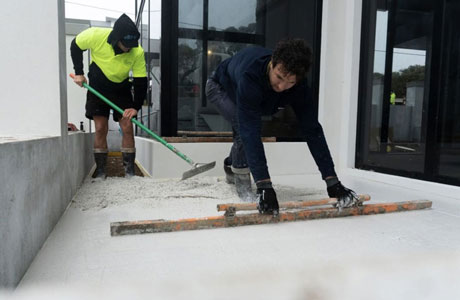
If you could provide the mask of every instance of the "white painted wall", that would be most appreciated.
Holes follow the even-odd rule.
[[[309,151],[306,143],[302,142],[297,142],[293,143],[289,142],[278,142],[276,143],[264,143],[265,152],[267,159],[269,170],[271,176],[284,175],[315,174],[320,178],[322,178],[315,163]],[[184,172],[193,168],[186,162],[162,144],[151,139],[136,137],[135,141],[136,145],[136,158],[147,172],[154,178],[180,178]],[[223,161],[229,153],[233,143],[173,143],[172,145],[178,150],[196,162],[205,163],[216,162],[216,167],[213,169],[201,174],[200,176],[224,176],[223,165]]]
[[[338,173],[342,168],[354,168],[358,98],[359,62],[360,48],[361,16],[362,4],[360,0],[350,0],[344,1],[324,0],[322,25],[320,85],[319,94],[319,119],[323,126],[330,150]]]
[[[22,0],[20,1],[2,1],[0,12],[0,36],[2,36],[0,62],[0,88],[2,92],[0,99],[1,106],[0,115],[0,135],[8,136],[15,135],[50,136],[59,136],[64,129],[64,119],[67,119],[65,105],[60,105],[67,99],[62,99],[61,80],[62,71],[60,67],[60,48],[59,23],[63,21],[63,0],[46,1]]]
[[[94,132],[95,130],[94,121],[87,119],[85,115],[86,94],[87,90],[75,84],[68,74],[74,73],[73,63],[71,58],[70,47],[72,40],[81,32],[90,27],[111,27],[116,19],[110,18],[105,21],[97,21],[77,19],[66,19],[65,23],[66,43],[65,47],[66,55],[65,54],[67,73],[66,72],[67,92],[67,100],[68,98],[67,106],[68,122],[73,124],[80,130],[80,122],[83,122],[84,131],[89,132]],[[83,63],[85,76],[88,78],[88,73],[90,61],[89,56],[89,51],[83,51]],[[118,131],[118,125],[109,118],[109,130],[114,131]]]
[[[69,123],[73,123],[79,130],[80,126],[80,122],[83,122],[84,128],[86,132],[89,132],[89,120],[85,116],[86,89],[82,88],[75,84],[71,78],[67,76],[67,95],[68,103],[67,101],[68,121]],[[72,60],[70,54],[70,46],[72,41],[76,36],[71,34],[66,34],[66,67],[69,74],[74,72]],[[83,52],[84,70],[86,75],[88,71],[88,51]],[[91,126],[94,128],[94,125]]]
[[[2,38],[0,52],[0,87],[2,91],[0,95],[0,286],[14,288],[23,275],[68,205],[93,163],[91,152],[93,136],[79,132],[67,135],[67,81],[65,27],[64,18],[64,0],[46,1],[20,0],[22,1],[0,1],[0,34]]]

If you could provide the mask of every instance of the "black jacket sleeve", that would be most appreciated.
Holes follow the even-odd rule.
[[[134,95],[134,107],[137,111],[141,108],[146,96],[147,90],[147,77],[136,77],[133,79]]]
[[[74,38],[71,43],[71,45],[70,50],[75,72],[75,75],[84,75],[83,66],[83,50],[80,49],[76,43],[76,39]]]
[[[337,176],[335,171],[333,162],[325,137],[322,127],[318,120],[318,107],[312,96],[311,90],[306,83],[299,88],[294,101],[291,103],[300,125],[302,133],[307,143],[311,153],[321,173],[323,179],[330,176]]]

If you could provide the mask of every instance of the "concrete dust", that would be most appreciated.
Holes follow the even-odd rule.
[[[236,194],[235,186],[226,183],[224,177],[198,177],[192,178],[182,181],[178,179],[156,179],[135,176],[129,179],[114,177],[109,177],[105,180],[96,180],[86,179],[85,181],[72,200],[72,206],[80,209],[84,211],[89,210],[99,210],[107,207],[128,206],[138,208],[156,208],[167,200],[169,204],[174,204],[178,205],[182,202],[189,204],[193,203],[199,205],[203,202],[216,204],[223,203],[234,203],[243,202]],[[319,199],[327,196],[324,189],[312,190],[314,189],[301,189],[288,186],[273,184],[280,202],[286,201],[307,200]],[[255,184],[253,190],[255,194]]]

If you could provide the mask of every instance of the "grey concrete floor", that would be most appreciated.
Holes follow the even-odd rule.
[[[411,190],[350,176],[340,178],[344,184],[360,193],[371,194],[373,203],[425,199],[433,201],[433,208],[419,211],[275,224],[204,230],[111,237],[109,231],[110,222],[161,218],[172,219],[194,216],[197,202],[184,204],[179,213],[168,207],[166,198],[163,206],[149,208],[108,206],[104,209],[83,211],[75,207],[69,207],[37,256],[12,297],[25,300],[29,296],[62,299],[84,298],[139,299],[147,297],[157,299],[355,299],[460,299],[460,195],[455,198],[442,197],[432,193]],[[272,181],[294,189],[325,189],[318,175],[296,175],[292,176],[275,176]],[[214,202],[199,211],[204,216],[217,215]]]

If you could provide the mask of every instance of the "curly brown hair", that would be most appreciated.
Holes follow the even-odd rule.
[[[289,39],[284,39],[278,42],[272,56],[272,65],[274,68],[277,64],[281,64],[283,66],[283,70],[288,74],[296,75],[297,82],[299,82],[305,78],[311,66],[312,62],[312,51],[305,40],[297,38],[293,39],[287,38]]]

